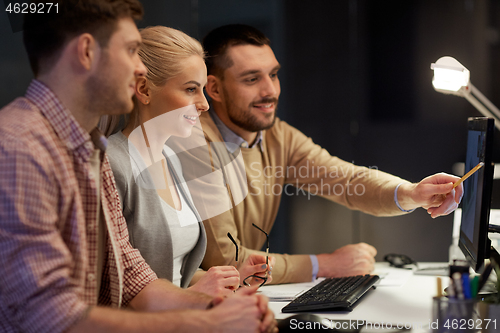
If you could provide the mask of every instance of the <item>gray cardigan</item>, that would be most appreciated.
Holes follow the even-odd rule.
[[[106,151],[115,177],[117,189],[121,200],[123,213],[126,220],[129,232],[129,238],[132,246],[138,249],[146,261],[160,278],[164,278],[173,281],[173,255],[171,234],[168,224],[167,217],[163,212],[161,200],[153,184],[150,174],[144,167],[144,162],[132,145],[129,150],[128,138],[119,132],[109,137]],[[185,256],[181,269],[181,287],[188,287],[193,275],[202,262],[206,248],[206,233],[200,217],[193,203],[189,190],[184,181],[180,162],[176,156],[172,156],[167,160],[173,169],[174,178],[176,181],[178,190],[195,214],[199,222],[200,236],[193,250]],[[136,181],[133,174],[143,169]]]

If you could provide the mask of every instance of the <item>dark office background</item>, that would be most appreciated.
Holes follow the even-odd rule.
[[[282,66],[280,73],[282,91],[278,116],[301,130],[333,154],[360,165],[376,167],[414,182],[439,171],[451,173],[453,164],[464,160],[467,116],[481,116],[465,99],[435,92],[432,87],[430,64],[445,55],[453,56],[470,70],[472,83],[495,104],[500,106],[500,0],[336,0],[143,0],[146,16],[139,26],[164,25],[178,28],[199,39],[216,26],[229,23],[244,23],[256,26],[271,38],[274,51]],[[277,223],[272,233],[271,250],[295,253],[328,252],[348,243],[363,241],[376,245],[379,259],[388,252],[404,253],[420,261],[446,261],[451,240],[452,216],[432,220],[422,208],[404,217],[378,218],[348,210],[321,198],[285,197]],[[4,105],[24,92],[32,77],[22,43],[22,32],[13,33],[4,10],[0,14],[0,105]],[[495,161],[500,160],[495,152]]]

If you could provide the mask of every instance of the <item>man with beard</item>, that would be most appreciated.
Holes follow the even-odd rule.
[[[136,0],[63,0],[52,6],[52,12],[27,14],[24,21],[24,41],[35,77],[24,96],[16,99],[0,111],[0,267],[0,332],[150,332],[211,331],[220,330],[238,332],[275,331],[275,321],[265,298],[255,294],[255,288],[247,288],[224,300],[178,288],[166,280],[159,280],[137,250],[131,247],[112,172],[105,152],[106,140],[95,127],[103,114],[123,114],[131,111],[136,79],[147,72],[137,53],[142,39],[133,20],[142,17],[142,5]],[[44,2],[34,2],[38,9]],[[126,306],[130,311],[119,310]]]
[[[185,170],[184,174],[199,210],[206,211],[204,221],[207,234],[207,252],[202,266],[205,270],[212,266],[236,264],[233,244],[227,235],[228,231],[237,240],[240,262],[263,247],[267,236],[254,228],[253,223],[269,234],[276,218],[282,193],[292,191],[288,185],[319,195],[350,208],[374,215],[387,216],[404,214],[420,207],[424,207],[433,218],[450,213],[457,207],[463,192],[462,187],[452,188],[457,177],[444,174],[433,175],[415,184],[382,172],[372,173],[366,168],[355,166],[331,155],[298,130],[275,117],[280,91],[278,73],[280,66],[271,48],[269,38],[253,27],[235,24],[217,28],[206,36],[203,43],[207,55],[206,60],[208,75],[206,91],[211,98],[212,109],[199,117],[208,149],[208,159],[200,155],[200,149],[192,149],[182,142],[177,149]],[[364,243],[346,245],[332,253],[309,255],[272,254],[271,266],[263,268],[263,272],[272,268],[273,283],[305,282],[318,277],[330,277],[366,274],[372,272],[376,248]],[[235,189],[226,168],[242,155],[248,189]],[[214,209],[226,196],[230,208],[223,211]],[[218,174],[219,186],[213,186]],[[238,196],[245,199],[235,200]]]

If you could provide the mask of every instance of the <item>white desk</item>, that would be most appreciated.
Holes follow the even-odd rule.
[[[412,332],[429,332],[428,328],[429,324],[432,320],[432,297],[436,295],[437,281],[435,276],[416,275],[408,273],[407,281],[399,286],[380,286],[368,293],[359,303],[352,312],[318,312],[317,314],[329,319],[356,320],[365,320],[374,323],[390,323],[395,324],[400,323],[409,325],[413,325]],[[293,315],[288,313],[282,313],[281,310],[288,302],[276,302],[270,301],[270,307],[274,312],[277,319],[281,319]],[[308,289],[312,284],[297,284],[270,286],[262,286],[263,290],[270,290],[274,292],[278,292],[287,288],[293,288],[302,289],[299,287],[304,286],[304,289]],[[395,268],[390,268],[384,263],[377,263],[374,274],[380,274],[387,270],[399,270]],[[446,279],[443,279],[443,286],[446,286]]]

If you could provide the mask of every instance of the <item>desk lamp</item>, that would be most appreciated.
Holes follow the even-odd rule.
[[[431,63],[431,69],[434,70],[434,75],[432,83],[436,91],[446,94],[452,94],[466,98],[475,108],[481,112],[484,116],[494,118],[496,128],[500,130],[500,110],[483,95],[470,81],[470,71],[466,68],[454,58],[447,56],[439,58],[435,63]]]

